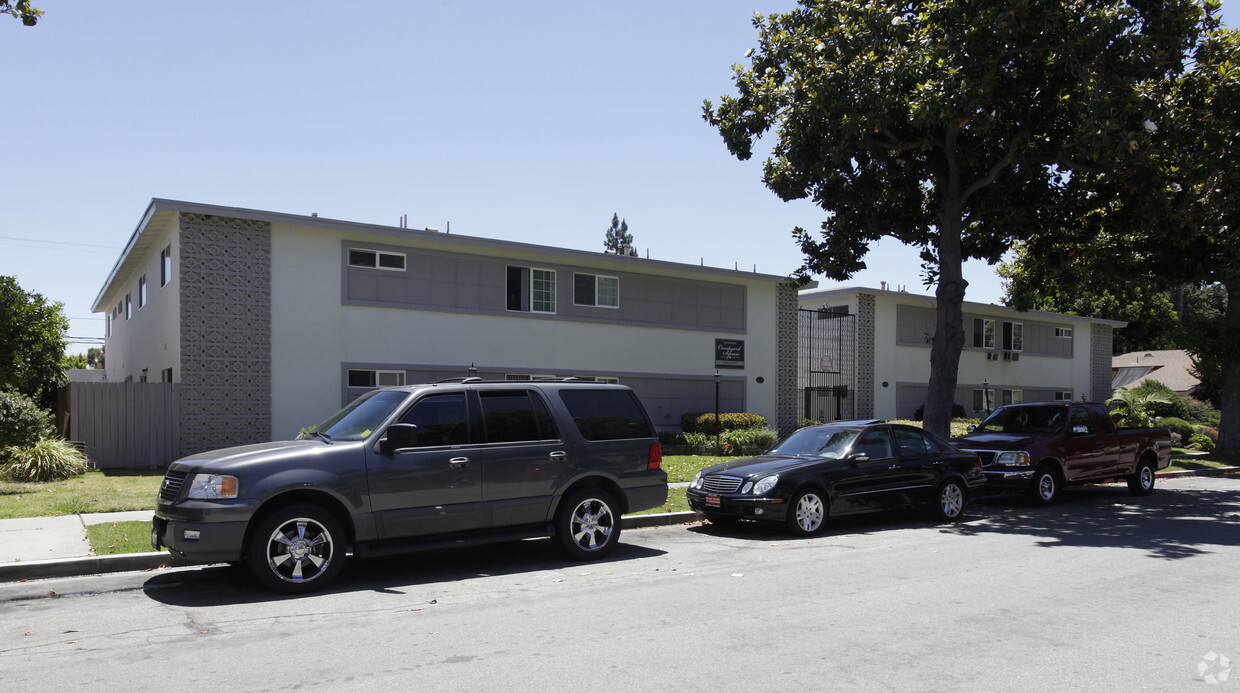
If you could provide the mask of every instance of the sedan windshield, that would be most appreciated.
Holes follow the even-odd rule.
[[[1033,433],[1046,434],[1058,432],[1062,428],[1067,409],[1059,406],[1040,406],[1036,407],[1004,407],[997,410],[977,428],[975,432],[994,433]]]
[[[328,441],[353,441],[365,439],[394,412],[408,397],[407,392],[378,390],[364,395],[355,400],[321,424],[311,429],[309,436],[304,433],[302,437],[318,436]]]
[[[766,454],[790,456],[811,456],[832,459],[841,458],[859,433],[861,429],[844,429],[815,427],[800,429],[772,447]]]

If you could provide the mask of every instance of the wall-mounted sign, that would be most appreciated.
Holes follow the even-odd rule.
[[[717,339],[715,341],[715,364],[717,368],[744,368],[744,340],[734,339]]]

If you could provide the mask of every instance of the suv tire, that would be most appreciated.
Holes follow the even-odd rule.
[[[253,574],[260,583],[272,590],[285,593],[302,593],[320,589],[333,581],[343,567],[346,550],[346,543],[343,528],[332,514],[319,506],[307,504],[296,504],[282,507],[267,514],[254,526],[247,550],[247,561]]]
[[[564,497],[555,519],[555,540],[561,551],[574,560],[593,560],[601,558],[613,550],[621,534],[621,519],[618,506],[612,495],[602,488],[590,487],[573,491]]]

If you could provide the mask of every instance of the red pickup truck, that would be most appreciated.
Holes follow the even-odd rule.
[[[1002,406],[966,435],[951,441],[959,448],[977,453],[982,460],[988,490],[1025,492],[1035,504],[1048,505],[1055,500],[1061,488],[1070,485],[1127,480],[1130,493],[1146,496],[1154,490],[1155,471],[1169,466],[1171,448],[1170,433],[1167,428],[1118,429],[1105,407],[1098,404],[1056,402]]]

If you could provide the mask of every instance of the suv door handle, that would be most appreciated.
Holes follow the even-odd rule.
[[[549,454],[549,458],[553,461],[562,461],[567,458],[567,453],[563,451],[554,451]]]
[[[449,466],[456,469],[460,469],[469,467],[470,460],[466,457],[457,457],[449,460]]]

